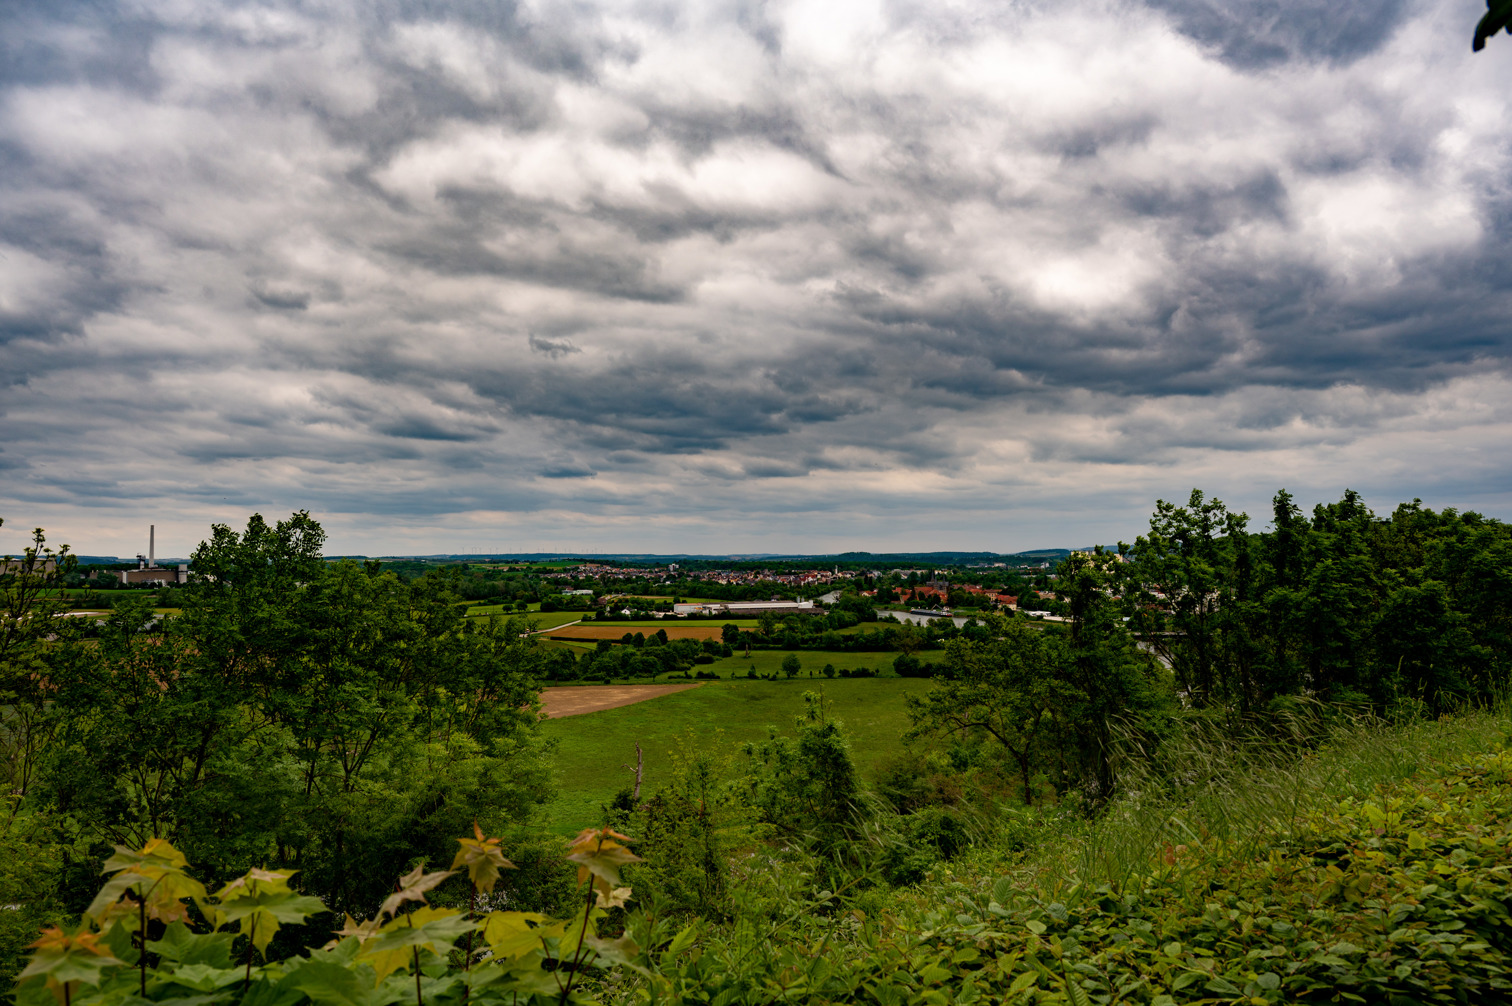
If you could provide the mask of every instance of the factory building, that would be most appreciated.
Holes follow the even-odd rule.
[[[182,584],[188,581],[188,564],[179,564],[176,569],[158,567],[155,560],[155,525],[149,525],[149,550],[146,556],[139,553],[136,557],[138,565],[136,569],[122,571],[119,575],[123,584]]]
[[[809,600],[797,601],[772,601],[685,603],[674,604],[673,613],[679,615],[728,615],[734,617],[746,617],[771,612],[777,614],[787,614],[799,612],[810,612],[814,610],[814,602]]]

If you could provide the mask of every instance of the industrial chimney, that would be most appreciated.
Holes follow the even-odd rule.
[[[156,568],[155,555],[155,525],[149,525],[149,552],[148,554],[149,568]]]

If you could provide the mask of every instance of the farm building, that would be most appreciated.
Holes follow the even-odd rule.
[[[683,615],[693,614],[742,616],[757,615],[768,612],[786,614],[803,611],[813,611],[814,605],[813,601],[771,601],[687,603],[674,604],[673,609],[674,614]]]

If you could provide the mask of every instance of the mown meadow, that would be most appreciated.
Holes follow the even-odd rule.
[[[543,825],[567,835],[601,822],[603,809],[619,791],[632,786],[637,743],[644,757],[643,789],[648,795],[672,783],[678,760],[697,753],[723,761],[736,761],[745,744],[765,739],[771,730],[786,731],[804,708],[801,696],[806,691],[822,692],[828,715],[844,723],[856,764],[865,779],[897,753],[910,724],[903,696],[924,692],[928,681],[898,678],[813,680],[803,677],[790,680],[732,679],[705,682],[698,688],[623,707],[545,721],[541,733],[555,743],[556,797],[541,809]],[[722,673],[730,665],[741,672],[757,666],[762,674],[779,670],[782,654],[760,652],[748,661],[735,657],[712,665]],[[804,660],[820,655],[803,653]]]

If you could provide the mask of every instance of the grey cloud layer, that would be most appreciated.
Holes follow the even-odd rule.
[[[636,515],[666,514],[684,530],[805,515],[804,535],[842,534],[842,511],[907,515],[988,534],[1016,533],[994,506],[1051,507],[1106,493],[1106,518],[1174,483],[1360,485],[1413,496],[1443,486],[1505,506],[1507,488],[1480,454],[1435,449],[1434,440],[1490,444],[1507,432],[1509,333],[1506,60],[1469,57],[1458,5],[1392,1],[1368,12],[1320,0],[1038,4],[823,2],[627,5],[559,3],[183,3],[4,7],[0,76],[0,498],[12,511],[129,515],[172,504],[196,519],[218,507],[309,505],[343,517],[359,545],[404,522],[553,529],[576,521],[609,544]]]

